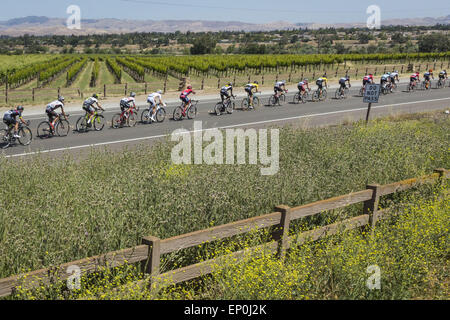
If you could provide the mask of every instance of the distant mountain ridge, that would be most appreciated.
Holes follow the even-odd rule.
[[[20,36],[25,34],[34,35],[66,35],[109,34],[143,32],[173,32],[178,31],[185,32],[189,31],[194,32],[205,32],[209,31],[213,32],[224,31],[267,31],[308,28],[313,29],[328,27],[365,27],[365,23],[340,23],[332,24],[310,23],[293,23],[282,21],[277,21],[264,24],[255,24],[236,21],[213,21],[191,20],[164,20],[160,21],[150,20],[91,19],[85,19],[81,21],[82,30],[68,29],[66,26],[66,19],[37,16],[30,16],[28,17],[16,18],[5,21],[0,21],[0,35],[7,36]],[[433,18],[397,19],[386,20],[381,23],[384,25],[401,25],[430,26],[438,24],[450,24],[450,14],[444,17]]]

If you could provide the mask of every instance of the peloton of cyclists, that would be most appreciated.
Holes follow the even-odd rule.
[[[157,90],[159,91],[149,94],[147,101],[150,105],[150,108],[152,108],[151,119],[154,123],[155,121],[157,101],[165,107],[166,107],[166,105],[163,101],[162,98],[162,94],[163,94],[162,90]]]
[[[58,99],[48,104],[46,108],[46,113],[48,117],[50,125],[51,125],[53,131],[55,129],[54,126],[56,122],[59,118],[59,116],[55,110],[61,108],[61,111],[66,120],[68,120],[64,110],[64,97],[60,96],[59,95]]]
[[[90,115],[87,124],[89,126],[91,126],[91,121],[95,114],[95,111],[98,109],[102,109],[100,110],[105,111],[101,106],[98,101],[99,97],[98,94],[93,94],[93,96],[89,98],[84,101],[82,109],[86,111]]]

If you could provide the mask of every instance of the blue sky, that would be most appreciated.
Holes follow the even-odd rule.
[[[2,0],[0,20],[5,20],[32,15],[54,17],[67,18],[66,10],[68,6],[73,4],[80,6],[83,19],[109,18],[121,18],[141,20],[149,19],[154,20],[179,20],[183,19],[196,20],[238,21],[253,23],[263,23],[276,21],[332,23],[341,22],[365,22],[368,16],[366,10],[368,6],[374,4],[381,7],[381,20],[398,18],[433,17],[445,16],[450,14],[449,0],[373,0],[369,1],[357,0],[324,0],[320,1],[302,0],[269,1],[265,0],[255,1],[229,0],[224,1],[204,0],[75,0]]]

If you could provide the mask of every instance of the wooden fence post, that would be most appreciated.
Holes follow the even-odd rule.
[[[365,187],[373,191],[372,196],[372,198],[364,202],[363,214],[368,214],[369,216],[369,223],[368,225],[373,228],[375,226],[376,222],[376,214],[378,210],[379,200],[380,196],[380,192],[381,186],[378,184],[370,184]]]
[[[148,83],[145,83],[145,93],[147,96],[148,90]]]
[[[32,100],[34,103],[35,99],[35,88],[32,88]]]
[[[142,268],[144,272],[153,276],[158,275],[160,270],[160,239],[156,237],[150,236],[142,238],[142,243],[149,246],[148,252],[148,256],[147,260],[142,262]]]
[[[125,83],[125,91],[124,95],[126,96],[128,91],[128,83]]]
[[[201,86],[201,90],[204,90],[204,78],[202,78]]]
[[[58,99],[60,97],[61,89],[62,88],[58,87],[57,93],[58,95]]]
[[[106,84],[104,84],[104,96],[106,99],[106,95],[107,89],[106,88]]]
[[[275,231],[273,235],[274,239],[278,242],[278,249],[277,254],[280,259],[284,259],[287,250],[289,246],[289,229],[291,217],[291,208],[284,205],[276,206],[274,210],[281,213],[281,218],[279,227]]]
[[[218,78],[217,90],[218,89],[220,88],[220,78]]]
[[[8,102],[8,83],[9,85],[8,80],[8,75],[6,75],[6,79],[5,90],[5,101],[7,105]]]

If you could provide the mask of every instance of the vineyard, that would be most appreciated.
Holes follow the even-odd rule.
[[[53,98],[58,93],[69,94],[69,98],[76,99],[95,91],[104,95],[123,95],[128,90],[133,90],[140,94],[148,93],[148,90],[163,89],[167,91],[176,91],[180,89],[180,81],[184,78],[199,90],[216,89],[222,84],[232,80],[236,86],[242,86],[248,81],[258,79],[262,85],[271,86],[275,80],[284,79],[290,83],[298,82],[303,77],[314,78],[326,72],[330,79],[348,74],[352,77],[360,77],[369,72],[379,75],[384,72],[396,69],[404,73],[418,70],[422,72],[429,68],[449,68],[450,52],[439,53],[395,54],[298,55],[214,55],[192,56],[98,55],[34,55],[14,57],[0,55],[0,104],[35,102]]]

